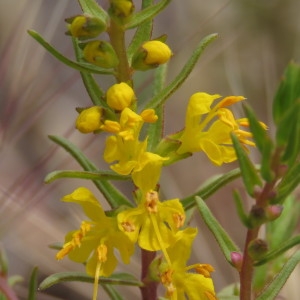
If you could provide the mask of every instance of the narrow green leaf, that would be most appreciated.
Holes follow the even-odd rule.
[[[273,117],[276,125],[280,125],[279,124],[289,108],[293,107],[295,101],[300,98],[300,65],[295,63],[291,62],[285,70],[283,78],[281,82],[274,98],[273,109]]]
[[[274,148],[273,142],[268,135],[266,130],[262,126],[256,117],[252,109],[248,106],[244,104],[244,110],[250,124],[250,129],[254,140],[256,145],[262,156],[261,167],[260,171],[263,178],[268,182],[272,181],[274,177],[274,173],[272,171],[271,165],[272,159],[272,155]]]
[[[297,236],[287,241],[284,241],[278,248],[271,251],[267,253],[268,254],[254,264],[256,265],[254,266],[259,266],[264,264],[274,259],[287,251],[295,246],[300,244],[300,236]]]
[[[94,278],[82,272],[62,272],[60,273],[56,273],[49,276],[40,283],[39,289],[42,290],[46,289],[56,284],[64,282],[75,281],[94,283]],[[130,286],[143,286],[143,283],[136,279],[133,275],[126,273],[116,273],[108,277],[99,277],[99,284],[125,285]]]
[[[241,176],[241,172],[239,168],[238,168],[225,173],[226,174],[217,175],[210,179],[200,187],[200,189],[193,194],[180,200],[185,210],[189,209],[195,206],[196,205],[195,198],[197,196],[201,197],[203,200],[207,200],[206,199],[228,183]]]
[[[277,125],[276,140],[279,146],[283,146],[285,148],[284,152],[282,156],[282,161],[292,166],[296,160],[299,156],[300,152],[300,97],[297,102],[293,103],[282,119],[280,123]]]
[[[292,193],[297,187],[300,183],[300,163],[297,163],[290,167],[288,171],[284,176],[279,184],[277,188],[277,194],[275,202],[278,203],[282,203],[286,197]]]
[[[158,106],[164,104],[164,103],[170,96],[173,93],[181,86],[193,69],[198,60],[206,47],[218,37],[218,35],[216,34],[210,34],[201,40],[194,52],[181,71],[169,85],[165,88],[157,95],[150,100],[147,104],[145,108],[151,108],[155,109]]]
[[[32,272],[31,275],[29,285],[28,300],[34,300],[36,299],[37,285],[37,275],[38,269],[39,268],[35,267]]]
[[[148,19],[150,20],[146,21],[138,27],[128,47],[127,51],[127,55],[129,63],[130,65],[133,56],[139,48],[143,42],[147,41],[151,39],[152,30],[153,26],[153,19]],[[142,5],[142,9],[145,9],[149,7],[153,4],[153,0],[143,0]]]
[[[135,13],[132,17],[130,21],[126,24],[126,28],[128,29],[137,27],[143,23],[147,21],[152,19],[164,9],[171,1],[172,0],[161,0],[159,3],[155,4],[144,9],[139,12]]]
[[[100,19],[104,22],[107,23],[108,17],[109,19],[107,12],[94,0],[78,0],[79,3],[83,12],[94,16]]]
[[[241,145],[237,137],[233,134],[231,134],[232,139],[233,143],[239,163],[244,184],[249,195],[253,196],[255,186],[257,185],[261,186],[262,184],[261,180],[258,175],[255,167],[251,161],[250,160],[247,153],[245,151]]]
[[[251,227],[248,216],[245,212],[242,201],[241,197],[238,191],[236,190],[234,190],[233,194],[238,215],[241,221],[245,226],[245,227],[249,228]]]
[[[224,229],[215,218],[212,214],[210,210],[203,200],[200,197],[196,196],[195,198],[198,208],[203,219],[207,226],[214,236],[222,251],[227,261],[231,264],[231,253],[234,252],[240,252],[240,251],[233,241],[231,239]]]
[[[257,300],[266,300],[275,299],[278,294],[286,282],[293,271],[300,261],[300,251],[298,251],[287,261],[281,270],[274,278],[270,283],[262,292],[256,299]]]
[[[96,180],[92,180],[96,186],[106,199],[112,208],[116,208],[122,205],[128,206],[132,206],[132,203],[119,191],[109,182],[105,180],[106,181]],[[63,148],[72,155],[78,163],[82,166],[85,171],[93,171],[91,172],[98,171],[96,167],[77,147],[67,140],[61,137],[53,136],[49,136],[50,139]]]
[[[87,91],[94,105],[98,105],[107,108],[108,106],[105,101],[102,100],[103,92],[95,80],[91,73],[87,72],[80,72],[81,77]],[[72,38],[75,55],[78,62],[82,62],[81,50],[78,43],[78,39]]]
[[[45,177],[44,182],[46,183],[50,183],[54,181],[55,180],[63,178],[76,178],[92,180],[128,180],[132,177],[128,176],[125,176],[117,174],[111,171],[86,171],[66,170],[58,170],[50,173]]]
[[[111,70],[103,69],[93,65],[86,63],[79,63],[71,60],[66,57],[59,52],[52,46],[47,42],[36,32],[32,30],[28,30],[29,35],[31,36],[42,46],[51,54],[60,61],[70,67],[79,71],[84,72],[88,72],[98,74],[106,74],[113,75],[115,71]]]
[[[158,116],[158,120],[154,123],[148,125],[148,130],[147,132],[148,136],[148,150],[152,152],[159,143],[161,139],[163,134],[164,114],[164,109],[163,105],[161,105],[157,107],[155,111],[157,116]],[[167,64],[166,64],[159,66],[156,70],[155,74],[154,89],[154,95],[158,94],[163,88],[164,86],[166,76]]]

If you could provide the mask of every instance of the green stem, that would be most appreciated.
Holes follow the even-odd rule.
[[[113,20],[111,20],[111,23],[108,32],[110,39],[110,41],[116,53],[119,60],[119,64],[117,68],[117,73],[115,76],[118,82],[123,82],[130,83],[132,80],[132,73],[129,66],[128,60],[125,43],[125,31],[123,27],[119,25]]]

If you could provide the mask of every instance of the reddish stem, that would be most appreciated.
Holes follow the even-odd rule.
[[[157,287],[158,283],[153,281],[151,281],[147,278],[149,267],[156,255],[156,252],[152,251],[148,251],[143,249],[142,248],[141,253],[142,268],[141,273],[141,280],[143,281],[144,285],[145,286],[141,287],[142,300],[153,300],[157,299]]]

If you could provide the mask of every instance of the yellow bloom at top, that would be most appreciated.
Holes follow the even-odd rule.
[[[102,125],[102,120],[101,122],[102,114],[102,108],[97,106],[93,106],[93,107],[88,108],[81,111],[76,120],[76,129],[83,133],[88,133],[93,132],[97,130],[99,130]]]
[[[232,144],[231,133],[235,133],[246,150],[246,145],[251,146],[255,146],[254,142],[250,139],[253,137],[251,133],[240,128],[240,126],[248,126],[247,119],[235,119],[234,115],[227,107],[232,104],[244,100],[245,98],[241,96],[230,96],[225,98],[214,106],[212,106],[213,102],[221,96],[219,95],[212,95],[205,93],[196,93],[191,96],[187,109],[186,115],[185,128],[179,138],[181,144],[177,151],[179,155],[188,152],[194,152],[203,151],[214,164],[219,165],[236,160],[236,154]]]
[[[116,84],[115,84],[108,89],[106,95],[106,100],[108,105],[112,108],[116,110],[120,110],[120,111],[127,107],[129,107],[132,103],[135,97],[135,95],[133,89],[127,84],[123,82],[120,83]]]

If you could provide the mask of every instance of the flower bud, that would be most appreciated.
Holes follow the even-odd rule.
[[[251,228],[255,228],[255,227],[259,226],[267,221],[266,213],[264,208],[257,205],[253,205],[250,212],[249,219],[251,226]]]
[[[231,252],[231,261],[233,266],[240,272],[242,267],[243,261],[243,255],[241,253],[237,252]]]
[[[102,108],[97,106],[94,106],[89,108],[82,110],[76,120],[76,129],[77,129],[82,133],[88,133],[93,132],[100,129],[100,127],[102,124],[101,120],[102,116]]]
[[[158,66],[165,63],[169,60],[172,55],[171,49],[164,43],[160,41],[156,40],[151,40],[153,41],[149,41],[145,42],[133,57],[132,63],[132,67],[137,70],[146,70],[157,67]]]
[[[135,97],[133,89],[127,84],[123,82],[120,83],[116,84],[115,84],[108,89],[106,95],[106,100],[108,105],[112,108],[116,110],[122,110],[125,108],[130,106]]]
[[[109,10],[110,16],[115,19],[116,19],[122,23],[126,23],[126,21],[128,21],[132,14],[134,10],[134,5],[132,1],[133,0],[112,0],[109,2],[111,2]]]
[[[116,54],[112,46],[108,42],[102,41],[92,41],[88,43],[84,47],[83,51],[83,55],[84,59],[88,62],[96,65],[103,68],[113,68],[117,66],[119,62]]]
[[[273,221],[277,219],[281,214],[283,210],[283,206],[281,205],[271,205],[267,207],[266,212],[267,219],[270,221]]]
[[[68,26],[68,30],[67,34],[69,34],[74,37],[81,39],[85,39],[94,38],[96,37],[102,32],[106,29],[106,24],[99,19],[95,17],[83,15],[78,16],[66,19],[66,22],[69,23]]]
[[[267,252],[268,251],[268,247],[267,242],[261,239],[255,239],[249,243],[248,249],[249,255],[250,255],[252,259],[257,260],[261,259]]]

